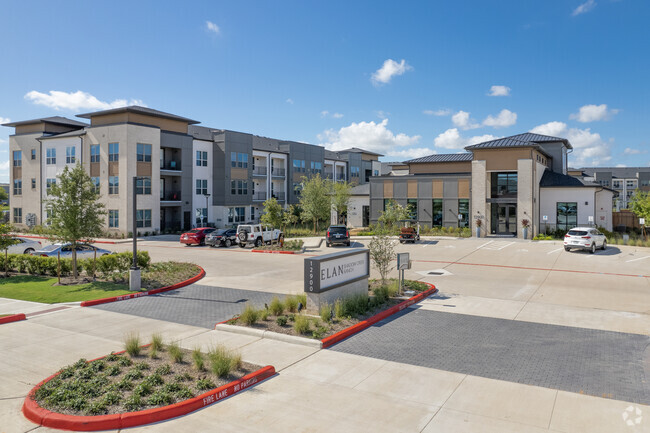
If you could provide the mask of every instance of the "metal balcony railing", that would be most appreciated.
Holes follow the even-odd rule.
[[[253,195],[253,200],[256,201],[265,201],[266,199],[266,192],[255,192]]]
[[[176,191],[178,192],[166,192],[162,195],[161,200],[162,201],[181,201],[181,195],[180,191]]]
[[[272,170],[272,176],[277,177],[285,177],[286,173],[286,170],[283,168],[277,168],[273,167]]]
[[[161,165],[160,169],[165,170],[175,170],[180,171],[181,169],[181,164],[180,160],[169,160],[171,161],[166,161]]]
[[[253,169],[253,175],[262,176],[266,176],[267,174],[267,168],[263,166],[261,167],[258,166]]]
[[[273,192],[272,195],[272,197],[276,198],[276,200],[280,201],[284,201],[285,199],[285,193],[283,192]]]

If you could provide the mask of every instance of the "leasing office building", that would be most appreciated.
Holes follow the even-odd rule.
[[[451,154],[437,154],[404,162],[409,166],[409,176],[379,176],[370,180],[370,220],[375,223],[388,202],[394,200],[404,206],[410,205],[413,215],[421,224],[446,227],[471,227],[474,234],[478,219],[481,220],[481,235],[510,235],[522,237],[522,220],[529,220],[529,235],[555,229],[567,229],[578,224],[597,224],[611,230],[611,203],[613,191],[601,185],[579,180],[567,174],[567,157],[573,148],[567,139],[527,133],[481,143],[466,147],[467,153]]]
[[[46,204],[48,189],[65,167],[82,162],[100,193],[107,210],[106,225],[108,231],[126,234],[133,231],[131,219],[134,188],[132,180],[136,176],[137,212],[136,226],[139,232],[188,229],[209,222],[221,227],[247,222],[258,222],[263,202],[269,197],[274,197],[283,205],[298,203],[301,177],[318,173],[327,178],[359,184],[367,183],[370,177],[380,170],[379,155],[353,148],[339,152],[328,151],[321,146],[273,139],[221,129],[198,126],[198,121],[143,107],[131,106],[79,115],[86,123],[57,116],[3,124],[16,129],[10,137],[11,179],[11,201],[10,220],[18,226],[27,227],[41,224],[48,219]]]

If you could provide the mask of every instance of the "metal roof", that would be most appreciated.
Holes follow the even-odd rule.
[[[37,139],[42,140],[53,139],[57,138],[70,137],[77,136],[81,136],[86,134],[86,130],[85,128],[83,129],[75,130],[64,133],[40,137]]]
[[[612,178],[625,179],[629,179],[638,178],[638,173],[646,173],[650,172],[650,167],[586,167],[577,169],[582,171],[588,176],[594,176],[595,173],[611,173]]]
[[[189,124],[197,124],[201,122],[187,118],[145,107],[137,106],[129,106],[106,110],[87,113],[77,115],[77,117],[86,118],[91,118],[94,116],[128,112],[132,112],[157,117],[186,122]]]
[[[338,151],[336,152],[343,153],[363,153],[371,155],[379,156],[383,156],[385,155],[381,154],[370,151],[355,147],[351,147],[353,148],[350,148]]]
[[[546,169],[540,181],[540,187],[593,187],[604,188],[599,184],[582,180],[580,178],[556,172]]]
[[[569,149],[573,149],[571,145],[566,139],[538,134],[527,132],[529,133],[520,134],[508,137],[505,137],[476,144],[465,147],[465,150],[502,148],[529,147],[534,147],[540,150],[539,145],[544,143],[557,142],[563,142]]]
[[[428,163],[451,162],[459,162],[472,161],[473,157],[473,153],[457,153],[455,154],[435,154],[427,156],[406,161],[404,161],[404,164],[421,163]]]
[[[32,124],[41,123],[49,123],[62,125],[73,126],[78,126],[83,127],[88,126],[88,124],[60,116],[54,116],[52,117],[40,118],[22,121],[12,122],[2,124],[2,126],[13,127]]]

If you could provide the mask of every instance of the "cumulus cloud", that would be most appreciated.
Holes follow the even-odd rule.
[[[215,34],[219,34],[220,32],[220,28],[214,23],[210,21],[206,21],[206,30]]]
[[[394,76],[402,75],[406,72],[413,69],[412,67],[406,63],[407,62],[403,59],[398,63],[391,59],[387,59],[379,69],[372,74],[371,80],[374,85],[379,85],[388,84]]]
[[[509,96],[510,94],[511,88],[501,85],[495,85],[491,86],[490,91],[487,96]]]
[[[596,5],[596,4],[595,0],[588,0],[580,5],[572,12],[572,16],[576,16],[591,11]]]
[[[93,110],[103,110],[133,105],[146,106],[142,100],[130,99],[132,100],[118,99],[111,102],[105,102],[86,92],[81,91],[71,92],[55,91],[53,90],[46,94],[36,91],[30,91],[23,97],[27,100],[37,105],[41,105],[58,110],[62,109],[67,110],[82,110],[86,109]]]
[[[341,128],[337,131],[330,129],[318,135],[319,139],[326,148],[334,151],[346,149],[352,147],[356,147],[382,154],[387,154],[390,152],[395,152],[397,148],[404,148],[416,144],[422,137],[418,135],[412,136],[402,133],[395,134],[387,128],[388,122],[387,118],[378,123],[373,121],[356,123],[354,122],[347,126]]]
[[[382,110],[377,110],[379,111],[375,111],[376,116],[382,120],[388,118],[390,115],[390,113]]]
[[[343,117],[344,117],[344,115],[340,113],[334,112],[336,113],[331,113],[327,110],[323,110],[322,112],[321,110],[321,118],[331,117],[332,118],[339,119]]]
[[[596,166],[605,163],[611,159],[611,150],[609,144],[602,139],[599,133],[591,132],[590,128],[583,129],[577,128],[569,128],[567,124],[563,122],[554,121],[533,128],[530,132],[546,135],[555,136],[568,139],[574,149],[573,153],[571,154],[575,161],[571,165],[582,166]]]
[[[9,123],[10,121],[10,119],[9,118],[5,118],[0,116],[0,125],[1,125],[5,123]]]
[[[446,149],[462,149],[467,146],[479,143],[496,139],[498,137],[488,134],[470,137],[462,137],[457,128],[451,128],[438,135],[434,140],[434,146]]]
[[[608,120],[614,115],[620,111],[617,109],[608,109],[607,105],[603,104],[599,105],[590,104],[580,107],[579,112],[570,115],[570,119],[575,119],[583,123]]]
[[[628,147],[624,149],[624,154],[629,155],[635,155],[644,153],[648,153],[647,152],[646,150],[642,151],[638,149],[635,149]]]
[[[452,122],[455,126],[464,130],[480,128],[480,124],[476,123],[473,119],[470,118],[470,113],[461,110],[454,114],[451,118]]]
[[[449,109],[439,109],[437,110],[423,110],[423,114],[427,115],[438,116],[446,116],[451,114],[451,110]]]
[[[402,160],[406,160],[418,158],[438,153],[434,150],[430,148],[413,148],[397,151],[390,151],[386,153],[387,157],[399,158]]]
[[[515,124],[517,119],[517,114],[506,109],[504,109],[495,117],[489,114],[482,124],[485,126],[490,126],[496,128],[501,128],[511,126]]]
[[[294,104],[294,103],[293,99],[289,98],[284,101],[289,104]]]

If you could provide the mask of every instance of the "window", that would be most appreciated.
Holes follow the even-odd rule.
[[[207,151],[196,151],[196,166],[207,166],[208,164],[208,160]]]
[[[119,226],[119,210],[110,210],[108,211],[109,215],[109,228],[118,228]]]
[[[407,202],[407,210],[409,219],[416,220],[417,220],[418,210],[418,203],[417,199],[408,199]]]
[[[232,180],[231,183],[231,194],[234,195],[248,195],[248,181],[236,180]]]
[[[56,149],[52,148],[48,148],[47,150],[46,148],[46,163],[47,165],[51,165],[56,164]]]
[[[253,222],[255,222],[255,207],[251,206],[250,209],[250,217]]]
[[[76,152],[76,148],[73,146],[69,147],[66,147],[66,164],[74,164],[76,160],[76,155],[75,157]]]
[[[566,231],[573,227],[577,226],[577,202],[557,202],[557,229],[560,230]]]
[[[56,179],[54,178],[49,178],[47,179],[46,180],[46,194],[50,194],[50,192],[51,186],[56,184]]]
[[[117,176],[109,176],[109,194],[118,194],[119,192],[119,177]]]
[[[16,167],[21,167],[22,165],[22,152],[20,151],[13,151],[13,166]]]
[[[100,181],[99,177],[93,177],[91,178],[95,189],[95,191],[98,195],[100,192]]]
[[[139,209],[141,210],[137,210],[136,219],[136,227],[139,228],[147,227],[151,227],[151,210],[149,209]]]
[[[22,208],[14,208],[13,213],[13,222],[16,223],[22,223]]]
[[[293,169],[294,173],[305,173],[305,161],[303,160],[293,160]]]
[[[517,193],[517,173],[492,173],[491,182],[492,180],[492,197],[516,197]]]
[[[207,179],[196,179],[196,195],[204,195],[208,194],[207,181],[208,183]]]
[[[612,183],[613,188],[616,189],[622,189],[622,181],[620,180],[613,180]]]
[[[600,183],[598,184],[601,184],[603,186],[608,187],[610,186],[610,182],[607,180],[602,180],[598,182]]]
[[[136,180],[136,194],[141,195],[147,195],[151,194],[151,177],[147,176],[145,177],[138,177]]]
[[[646,187],[650,186],[650,179],[643,179],[645,180],[641,180],[641,185],[642,187]]]
[[[245,207],[233,207],[229,208],[228,218],[228,222],[231,223],[241,223],[245,221]]]
[[[31,149],[31,159],[34,160],[36,159],[36,149]]]
[[[636,188],[636,180],[627,180],[626,182],[626,186],[628,189],[632,188]]]
[[[458,203],[459,227],[469,227],[469,199],[458,199]]]
[[[98,145],[91,145],[90,148],[90,162],[93,163],[98,163],[100,160],[100,146]]]
[[[149,144],[137,143],[137,161],[140,162],[151,162],[152,147],[151,144]]]
[[[294,194],[296,197],[300,197],[303,186],[302,183],[293,183],[293,188]]]
[[[351,178],[359,178],[360,176],[360,168],[358,167],[350,167]]]
[[[36,189],[36,178],[32,178],[31,181],[31,187],[32,189]]]
[[[119,160],[119,143],[109,143],[109,162],[115,162]]]
[[[13,195],[21,195],[22,193],[22,180],[20,179],[15,179],[13,185]]]
[[[316,174],[316,173],[321,174],[322,174],[322,163],[320,162],[311,162],[311,173]]]
[[[393,201],[393,200],[389,198],[385,198],[383,204],[383,211],[385,212],[387,209],[390,202]]]
[[[374,170],[373,172],[373,176],[379,176],[379,172],[378,170]]]
[[[432,224],[433,227],[441,227],[443,222],[443,199],[433,199],[432,208],[432,217],[433,215]]]
[[[197,226],[206,224],[207,222],[207,208],[196,208],[196,224]]]
[[[244,153],[231,152],[231,167],[236,168],[248,168],[248,154]]]

